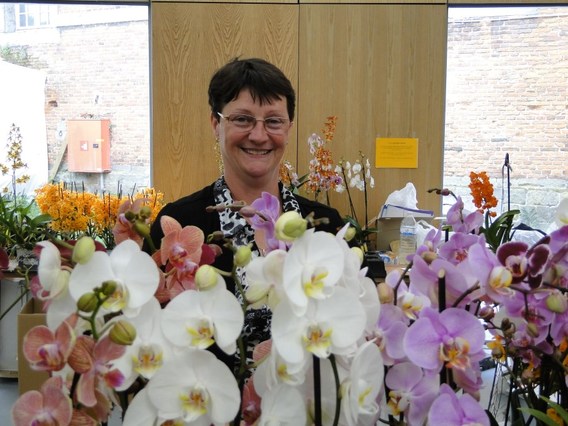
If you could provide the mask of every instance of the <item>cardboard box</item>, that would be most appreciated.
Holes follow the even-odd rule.
[[[20,395],[30,390],[38,390],[41,386],[49,377],[49,373],[35,371],[31,369],[23,354],[23,339],[26,333],[32,328],[38,325],[46,325],[46,314],[42,312],[41,303],[35,299],[32,298],[25,304],[18,315],[17,323],[18,327],[18,386]]]

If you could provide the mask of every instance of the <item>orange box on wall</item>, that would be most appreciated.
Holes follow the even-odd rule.
[[[99,173],[108,172],[111,170],[110,159],[110,120],[67,120],[67,127],[68,153],[68,168],[70,172]]]

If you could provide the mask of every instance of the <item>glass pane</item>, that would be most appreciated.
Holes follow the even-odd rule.
[[[495,188],[495,194],[500,201],[497,211],[517,208],[521,210],[521,221],[527,225],[547,231],[553,220],[554,211],[561,199],[568,196],[568,162],[566,112],[568,101],[568,30],[567,7],[532,7],[480,8],[449,8],[447,93],[445,135],[444,185],[463,197],[467,208],[473,209],[469,188],[469,171],[487,171]],[[505,168],[506,155],[513,170]],[[510,176],[510,198],[508,192]]]
[[[38,23],[47,23],[49,15],[52,21],[49,27],[25,28],[25,15],[17,15],[22,6],[2,2],[3,21],[8,23],[0,29],[1,62],[0,96],[0,163],[5,163],[7,137],[12,123],[20,127],[24,147],[23,158],[28,167],[17,172],[31,175],[32,181],[18,186],[18,192],[33,193],[34,189],[51,179],[55,182],[65,182],[90,191],[117,193],[120,187],[125,193],[150,185],[149,46],[148,7],[105,4],[65,4],[33,5]],[[10,185],[9,176],[0,176],[0,189]],[[71,126],[78,124],[80,131],[70,134]],[[109,136],[104,135],[106,125]]]

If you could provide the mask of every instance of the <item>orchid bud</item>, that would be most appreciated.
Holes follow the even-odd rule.
[[[504,318],[502,321],[501,326],[503,332],[506,337],[509,336],[509,337],[513,335],[515,333],[516,329],[516,328],[515,324],[511,322],[508,318]]]
[[[492,348],[491,353],[492,357],[495,359],[502,359],[506,355],[502,346],[500,346]]]
[[[536,324],[532,322],[528,322],[527,325],[526,330],[529,335],[533,337],[538,337],[539,333],[539,332],[538,328]]]
[[[80,311],[88,313],[93,312],[97,307],[99,303],[97,298],[94,293],[90,292],[82,295],[77,302],[77,306]]]
[[[152,210],[149,206],[145,205],[140,208],[139,216],[144,219],[150,218],[152,214]]]
[[[240,215],[244,217],[251,218],[256,215],[257,212],[255,208],[247,205],[248,206],[241,207],[239,211]]]
[[[251,261],[252,255],[251,249],[249,245],[243,245],[245,246],[240,246],[238,247],[234,256],[234,261],[235,265],[239,267],[243,267],[245,266]]]
[[[438,258],[438,257],[437,253],[430,251],[426,251],[421,254],[422,259],[428,264],[431,264],[432,262]]]
[[[297,211],[288,211],[281,215],[276,222],[275,227],[275,232],[276,238],[282,241],[293,241],[303,235],[307,228],[307,220],[303,218]]]
[[[346,231],[344,237],[344,239],[348,242],[352,240],[356,235],[356,229],[352,227],[349,227]]]
[[[218,274],[214,267],[210,265],[201,265],[198,269],[195,275],[195,284],[199,290],[207,290],[212,288],[216,286],[218,281]]]
[[[377,285],[377,290],[379,298],[381,304],[387,304],[393,303],[394,299],[394,289],[386,283],[382,282]]]
[[[559,292],[555,292],[550,294],[546,299],[546,306],[551,312],[559,314],[563,314],[568,308],[568,301],[567,297]]]
[[[361,265],[364,259],[364,254],[363,250],[359,247],[352,247],[351,250],[353,252],[356,254],[359,260],[360,265]]]
[[[136,220],[133,225],[134,230],[138,233],[137,234],[144,238],[149,237],[150,235],[150,226],[146,223],[143,222],[139,220]]]
[[[479,311],[479,317],[485,321],[489,321],[494,318],[495,314],[494,309],[489,306],[483,306]]]
[[[224,238],[224,233],[221,231],[214,231],[213,233],[209,234],[208,239],[208,241],[222,241]]]
[[[124,320],[119,320],[114,324],[109,333],[109,337],[111,341],[117,344],[126,346],[131,345],[134,341],[136,337],[136,330],[134,326],[129,322]]]
[[[103,283],[101,287],[101,292],[106,296],[110,296],[114,294],[116,290],[118,285],[115,281],[111,280],[103,282]]]
[[[93,255],[95,251],[95,243],[92,237],[84,236],[78,239],[73,249],[72,256],[73,262],[80,264],[85,264],[89,262]]]

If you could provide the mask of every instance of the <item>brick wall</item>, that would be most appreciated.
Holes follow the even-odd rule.
[[[116,192],[119,185],[127,192],[134,186],[139,187],[148,186],[150,177],[149,32],[146,7],[78,5],[58,5],[56,28],[34,29],[4,34],[12,47],[25,46],[28,54],[28,66],[46,71],[46,119],[48,143],[48,159],[50,175],[57,166],[56,181],[84,183],[88,190]],[[61,132],[66,130],[66,120],[85,119],[110,119],[111,131],[111,172],[103,174],[93,173],[70,173],[67,168],[67,154],[58,168],[57,161],[60,155],[65,139]]]
[[[444,176],[444,184],[469,200],[468,177],[469,171],[487,171],[496,187],[496,195],[501,198],[502,166],[507,152],[513,170],[511,174],[511,207],[521,209],[521,221],[541,229],[547,229],[553,219],[554,209],[563,197],[568,197],[568,8],[532,8],[527,10],[530,15],[491,16],[482,18],[468,17],[452,17],[451,10],[448,34],[448,62]]]

